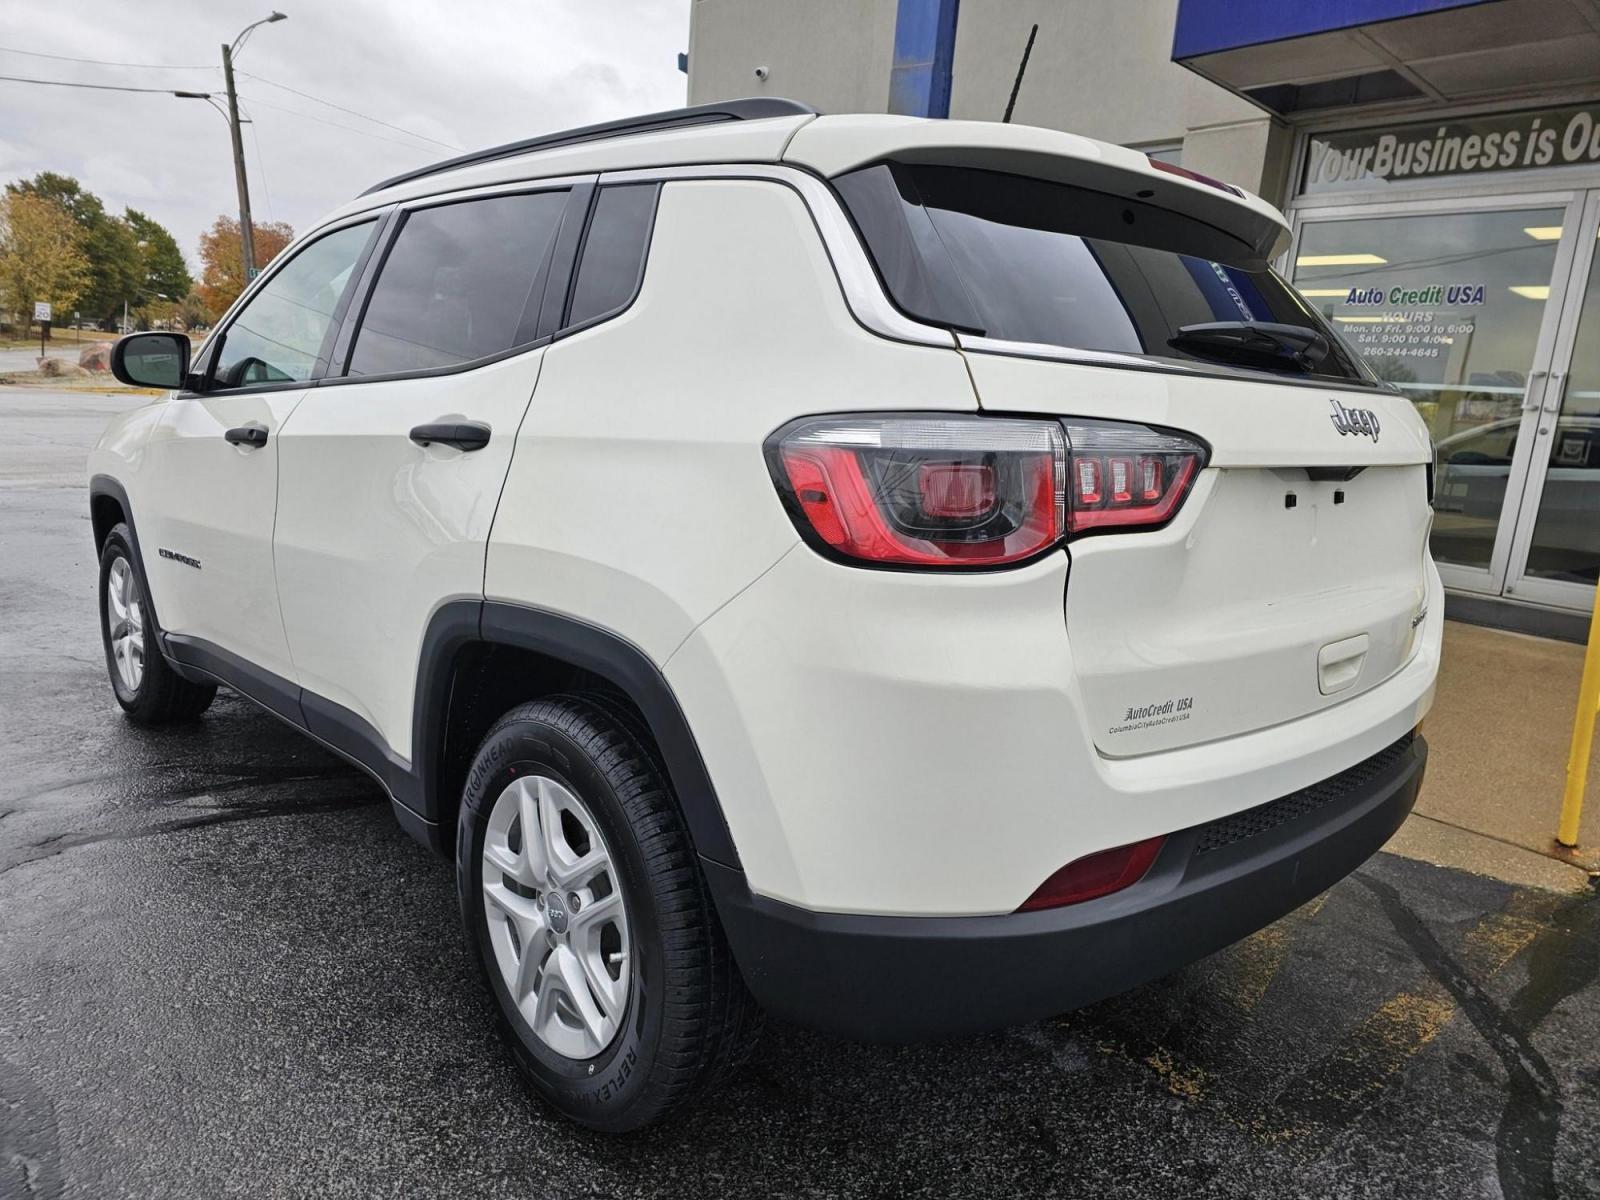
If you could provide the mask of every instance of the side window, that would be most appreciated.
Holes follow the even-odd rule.
[[[333,232],[305,246],[254,295],[225,330],[212,376],[215,386],[228,388],[310,380],[339,303],[377,223],[369,221]]]
[[[533,339],[547,262],[568,198],[567,191],[547,191],[451,203],[409,212],[384,262],[358,330],[347,374],[375,375],[451,366],[501,353]]]
[[[641,280],[653,221],[659,185],[652,183],[606,187],[600,191],[586,237],[575,283],[567,325],[579,324],[622,308],[631,303]]]

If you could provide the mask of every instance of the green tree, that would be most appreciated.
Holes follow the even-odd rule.
[[[34,301],[51,302],[59,320],[65,320],[89,277],[89,263],[81,247],[83,233],[70,214],[56,204],[34,195],[9,193],[0,198],[0,306],[19,314],[19,321],[25,325],[30,320]]]
[[[85,315],[101,322],[119,316],[124,301],[134,305],[139,299],[142,266],[135,235],[127,223],[107,213],[100,199],[83,188],[74,177],[44,171],[32,179],[7,184],[7,193],[32,195],[53,202],[69,213],[83,234],[82,249],[89,262],[89,278],[76,304]]]
[[[168,304],[181,304],[193,289],[194,283],[177,241],[165,227],[142,212],[130,208],[125,211],[124,220],[135,237],[141,272],[139,287],[141,298],[137,306],[142,310],[155,303],[155,299],[165,295]]]

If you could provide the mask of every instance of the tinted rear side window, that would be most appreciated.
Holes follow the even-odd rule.
[[[1314,331],[1328,340],[1328,352],[1306,373],[1325,378],[1366,381],[1370,379],[1320,315],[1243,243],[1215,228],[1168,210],[1072,186],[998,172],[924,165],[880,164],[835,179],[892,297],[901,308],[922,320],[999,339],[1186,361],[1204,361],[1171,345],[1183,327],[1223,322],[1286,325]]]
[[[489,197],[409,212],[383,264],[356,337],[348,374],[371,375],[444,367],[492,356],[533,340],[550,252],[569,194],[563,191]]]
[[[655,183],[606,187],[600,191],[584,244],[567,324],[575,325],[624,308],[632,301],[642,277],[659,187]]]

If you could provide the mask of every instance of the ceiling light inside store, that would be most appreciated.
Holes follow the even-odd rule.
[[[1540,241],[1559,240],[1563,226],[1555,226],[1538,226],[1524,227],[1523,232],[1532,238]]]
[[[1343,288],[1300,288],[1300,295],[1307,297],[1343,297],[1347,295],[1349,289]]]
[[[1384,257],[1369,253],[1347,253],[1345,254],[1324,254],[1302,255],[1297,258],[1297,265],[1303,267],[1369,265],[1380,265],[1388,262]]]
[[[1508,289],[1515,294],[1527,299],[1543,301],[1548,299],[1550,290],[1549,285],[1512,285]]]

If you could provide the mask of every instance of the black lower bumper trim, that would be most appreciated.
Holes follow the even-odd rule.
[[[1384,844],[1410,813],[1423,777],[1427,748],[1419,736],[1387,749],[1382,771],[1366,772],[1358,788],[1302,817],[1199,854],[1201,827],[1171,835],[1147,876],[1135,886],[1099,900],[1049,911],[977,917],[902,917],[817,913],[751,894],[742,872],[703,859],[705,871],[741,971],[759,1001],[781,1018],[864,1041],[908,1041],[1001,1028],[1068,1011],[1147,982],[1245,937],[1313,898],[1353,871]]]

